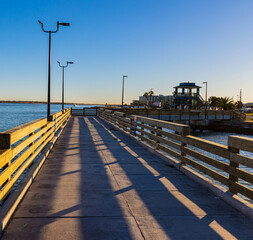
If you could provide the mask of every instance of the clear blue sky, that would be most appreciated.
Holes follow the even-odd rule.
[[[61,99],[61,70],[57,64],[57,60],[63,62],[67,60],[76,62],[73,66],[69,66],[65,71],[66,101],[72,101],[90,103],[121,103],[122,74],[128,75],[125,84],[125,101],[128,103],[153,87],[155,94],[171,95],[174,88],[179,82],[192,81],[203,87],[202,81],[208,81],[208,95],[223,96],[230,96],[237,100],[241,87],[243,95],[243,102],[253,101],[253,0],[94,0],[55,0],[47,1],[27,0],[13,1],[0,0],[0,100],[46,100],[47,92],[48,34],[44,33],[37,21],[42,20],[45,28],[52,30],[56,27],[57,20],[71,22],[71,27],[61,27],[58,33],[52,35],[52,100],[57,101]],[[200,91],[204,98],[204,87]]]

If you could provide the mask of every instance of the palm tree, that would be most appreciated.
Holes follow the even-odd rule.
[[[233,99],[229,97],[223,97],[219,98],[218,106],[224,109],[225,110],[230,110],[235,108],[235,105]]]
[[[237,101],[236,103],[235,101],[235,105],[236,109],[241,109],[243,107],[243,103],[241,101]]]
[[[218,97],[213,96],[209,97],[208,101],[210,106],[212,107],[216,107],[214,108],[218,107],[220,98]]]
[[[143,95],[146,99],[146,103],[144,104],[147,104],[148,100],[149,92],[145,92]]]
[[[154,93],[152,89],[148,92],[148,94],[151,100],[151,96],[152,97]]]

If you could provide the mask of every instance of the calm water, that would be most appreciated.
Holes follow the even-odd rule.
[[[47,112],[47,105],[45,104],[28,104],[8,103],[0,103],[0,132],[13,128],[31,121],[41,118],[46,118]],[[51,107],[51,114],[56,112],[61,111],[61,104],[52,104]],[[92,107],[95,105],[79,105],[74,108]],[[74,106],[72,105],[65,105],[65,108],[72,107]]]
[[[47,104],[26,104],[0,103],[0,132],[13,128],[26,123],[37,119],[46,117],[47,109]],[[233,133],[214,132],[210,131],[205,131],[202,133],[192,133],[194,136],[208,140],[225,145],[227,145],[228,135],[238,135]],[[196,149],[199,152],[207,155],[216,159],[224,162],[229,163],[228,160],[210,153],[203,151],[199,149]],[[51,113],[57,112],[61,110],[61,104],[51,104]],[[253,154],[248,152],[241,151],[240,153],[249,157],[253,158]],[[253,189],[253,185],[240,180],[240,183],[244,184],[248,187]],[[74,108],[92,107],[96,105],[80,105]],[[243,169],[249,172],[253,173],[252,169],[246,167],[240,166]],[[240,135],[246,137],[253,138],[253,136],[247,135]],[[65,105],[65,107],[72,107],[72,105]],[[209,167],[218,171],[220,171],[216,169],[207,165]],[[204,166],[206,164],[201,162]],[[221,170],[220,173],[224,174]],[[190,148],[195,149],[194,147]]]

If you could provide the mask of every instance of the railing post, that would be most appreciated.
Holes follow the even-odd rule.
[[[233,140],[229,135],[228,140],[228,149],[231,154],[230,155],[230,163],[229,165],[231,169],[236,170],[236,168],[239,168],[239,163],[237,163],[231,160],[231,155],[233,154],[237,154],[241,151],[239,149],[231,145],[235,145],[232,142]],[[229,173],[229,180],[230,180],[236,183],[238,182],[238,177],[234,176],[233,174]],[[229,186],[229,191],[235,194],[238,194],[237,190],[231,186]]]
[[[141,141],[145,141],[143,139],[144,135],[143,132],[141,132]],[[141,131],[144,131],[144,127],[141,127]],[[144,125],[144,122],[141,122],[142,125]]]
[[[188,145],[185,143],[181,140],[181,148],[180,148],[181,150],[180,151],[182,159],[181,157],[181,162],[184,166],[185,165],[187,164],[185,163],[183,158],[187,156],[186,155],[183,151],[183,149]],[[181,138],[182,140],[184,136],[189,135],[190,135],[190,126],[187,126],[183,128],[181,134]]]
[[[162,130],[162,128],[158,126],[156,128],[156,136],[159,137],[162,135],[157,132],[160,130]],[[157,146],[156,144],[156,149],[159,150],[159,146],[160,142],[159,140],[156,140]]]
[[[7,150],[11,151],[11,135],[9,134],[0,134],[0,151],[9,151]],[[8,162],[2,167],[2,171],[3,171],[11,165],[11,157],[9,157]],[[2,186],[4,186],[9,180],[10,182],[11,177],[10,175],[9,178],[4,182]],[[0,205],[2,205],[2,203],[4,202],[0,201]]]

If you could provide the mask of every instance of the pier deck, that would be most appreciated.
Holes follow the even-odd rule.
[[[58,140],[28,192],[16,211],[2,238],[5,239],[121,239],[253,239],[253,221],[246,217],[204,188],[164,162],[141,146],[97,117],[72,117]]]

